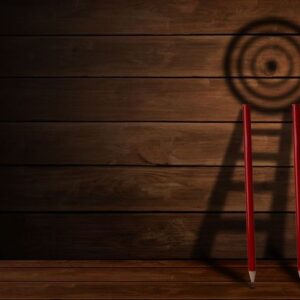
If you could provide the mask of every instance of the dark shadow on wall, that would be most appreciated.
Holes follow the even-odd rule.
[[[272,17],[254,21],[246,25],[234,35],[227,48],[224,57],[223,67],[227,85],[233,96],[242,103],[246,103],[251,104],[252,108],[269,114],[281,112],[288,109],[291,104],[299,101],[300,97],[300,27],[290,21],[280,18],[272,18]]]
[[[272,160],[275,166],[288,166],[290,162],[290,156],[292,144],[291,135],[286,129],[287,123],[290,119],[290,105],[297,102],[300,98],[300,48],[296,35],[300,34],[300,30],[298,26],[286,20],[275,18],[268,18],[253,22],[245,26],[234,36],[227,49],[224,59],[224,70],[226,83],[235,98],[242,103],[248,103],[253,110],[261,111],[268,114],[281,113],[283,117],[281,127],[277,130],[252,130],[252,135],[278,136],[279,140],[278,152],[274,155],[274,149],[270,149],[271,155],[267,153],[253,153],[254,160]],[[212,254],[218,245],[216,241],[218,234],[234,233],[245,234],[245,218],[240,220],[224,218],[226,214],[216,213],[212,219],[210,211],[220,212],[224,211],[226,201],[232,188],[241,191],[241,201],[245,201],[244,190],[244,182],[235,183],[233,179],[235,168],[222,167],[219,173],[213,190],[210,196],[206,214],[199,230],[198,239],[193,250],[193,258],[201,260],[225,275],[237,281],[244,281],[243,277],[230,268],[222,266],[218,261],[213,259]],[[283,261],[285,244],[286,222],[290,215],[285,213],[271,213],[268,220],[256,220],[256,233],[261,232],[266,234],[266,240],[264,258],[277,260],[283,269],[292,280],[298,280],[297,272]],[[254,187],[256,194],[269,192],[272,196],[271,211],[285,211],[287,205],[288,189],[290,177],[290,167],[285,168],[276,168],[275,178],[271,178],[268,184],[256,186],[254,176]],[[242,127],[240,123],[236,123],[223,159],[222,165],[231,166],[236,166],[237,162],[243,157],[242,148]],[[241,120],[241,111],[236,121]],[[246,258],[246,244],[244,249]],[[271,225],[276,222],[276,226]]]
[[[229,268],[223,267],[218,261],[213,259],[212,254],[213,249],[215,246],[215,241],[218,234],[223,233],[225,228],[231,231],[234,229],[237,232],[241,233],[245,231],[245,222],[238,224],[237,225],[235,220],[229,221],[231,220],[222,221],[222,213],[214,214],[215,218],[211,218],[211,214],[208,212],[215,211],[223,211],[226,203],[227,197],[233,182],[234,168],[229,168],[229,172],[225,167],[220,169],[215,185],[209,199],[207,209],[208,213],[206,213],[198,233],[198,239],[193,250],[193,258],[196,259],[200,258],[202,260],[210,266],[215,268],[220,272],[238,281],[244,281],[242,277]],[[232,134],[222,162],[222,165],[234,166],[239,157],[241,145],[241,136],[242,134],[241,127],[237,122]],[[240,112],[237,121],[242,117]],[[242,183],[240,183],[239,188],[243,188]],[[240,143],[236,143],[236,141],[240,141]],[[225,186],[227,189],[223,190]]]

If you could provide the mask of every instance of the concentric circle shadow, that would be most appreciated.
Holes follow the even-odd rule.
[[[283,19],[275,18],[268,18],[249,23],[244,27],[233,37],[228,46],[224,58],[224,71],[227,84],[234,96],[243,103],[247,103],[258,110],[274,112],[288,108],[290,104],[298,102],[300,97],[300,28],[295,24]]]

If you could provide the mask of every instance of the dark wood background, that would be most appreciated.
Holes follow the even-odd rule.
[[[107,1],[85,0],[6,0],[0,2],[0,165],[0,259],[153,259],[228,258],[237,259],[246,257],[242,146],[241,104],[230,92],[225,81],[222,65],[225,51],[234,34],[244,25],[254,20],[271,16],[282,17],[296,23],[300,22],[300,1],[268,0],[255,1],[225,0],[113,0]],[[259,258],[295,258],[293,173],[291,155],[291,133],[290,114],[282,112],[275,114],[253,111],[254,149],[255,199],[257,239],[257,253]]]

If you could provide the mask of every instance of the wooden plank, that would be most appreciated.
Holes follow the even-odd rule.
[[[176,212],[191,211],[197,212],[214,211],[245,211],[244,192],[244,171],[243,167],[234,168],[230,167],[193,167],[189,168],[141,167],[37,167],[1,167],[0,172],[0,199],[0,211],[154,211]],[[258,167],[254,169],[255,212],[275,211],[282,212],[294,212],[294,180],[292,168],[264,168]]]
[[[149,268],[138,267],[134,268],[51,268],[0,268],[0,275],[1,281],[10,282],[16,282],[20,281],[25,282],[44,282],[51,281],[62,282],[66,281],[79,282],[87,282],[91,281],[96,282],[141,282],[145,281],[152,282],[157,282],[166,281],[170,282],[175,281],[184,281],[191,282],[195,281],[199,282],[203,281],[208,282],[214,282],[216,281],[227,282],[231,280],[230,276],[222,274],[213,268]],[[271,281],[277,280],[282,281],[290,280],[290,278],[284,271],[278,272],[274,271],[274,269],[268,269],[263,272],[264,280],[265,282],[268,276],[272,277]],[[234,269],[237,275],[247,281],[246,272],[245,267],[243,268]],[[276,276],[269,276],[272,274]]]
[[[155,77],[159,76],[166,77],[189,77],[196,76],[205,77],[212,76],[223,77],[229,75],[224,73],[224,58],[226,50],[233,36],[109,36],[67,37],[17,37],[1,37],[0,42],[1,51],[0,62],[1,66],[0,76],[22,76],[27,77],[54,76],[109,76],[113,77],[132,76]],[[278,67],[274,72],[269,72],[264,57],[256,63],[256,69],[260,71],[257,76],[270,77],[287,76],[285,71]],[[256,76],[249,67],[241,74],[235,70],[230,76]],[[277,36],[268,36],[263,38],[266,44],[281,44]],[[276,61],[277,65],[287,65],[286,55],[276,55]],[[300,69],[293,69],[292,76],[300,76]],[[299,55],[293,47],[292,50],[286,49],[294,55]],[[294,41],[299,44],[300,36],[293,36]],[[239,44],[234,51],[238,51],[244,44]]]
[[[136,36],[132,37],[108,36],[100,37],[4,37],[0,38],[1,53],[0,64],[1,62],[0,76],[202,76],[223,76],[222,67],[222,59],[224,50],[229,41],[230,37],[144,37]]]
[[[77,283],[71,282],[59,283],[55,282],[39,283],[27,283],[21,282],[19,283],[0,283],[0,299],[34,299],[40,298],[45,299],[141,299],[283,299],[299,299],[300,293],[299,283],[294,282],[273,284],[275,283],[257,283],[256,288],[252,289],[245,283],[202,283],[197,282],[191,283],[168,283],[164,282],[158,283],[139,282],[133,283],[96,283],[92,282],[86,283]]]
[[[147,165],[243,165],[242,144],[242,126],[239,122],[235,124],[229,123],[223,124],[217,123],[86,123],[0,123],[0,140],[3,141],[0,150],[0,164],[74,164]],[[290,165],[291,139],[291,129],[290,124],[259,124],[253,124],[253,141],[254,161],[255,165],[279,166]]]
[[[195,260],[191,259],[187,260],[157,260],[123,260],[117,259],[115,260],[112,259],[108,260],[0,260],[0,268],[17,268],[21,270],[24,268],[66,268],[64,269],[73,268],[124,268],[174,268],[210,268],[214,262],[217,266],[223,266],[226,268],[244,268],[247,263],[247,259],[228,259],[224,260],[220,259],[212,260]],[[292,269],[296,266],[296,262],[294,259],[274,260],[270,259],[266,260],[259,259],[258,262],[259,266],[268,269],[268,268],[275,269],[288,268]]]
[[[213,268],[172,268],[168,269],[164,268],[131,268],[127,269],[123,268],[119,270],[115,268],[112,269],[108,268],[103,269],[97,268],[78,268],[70,268],[67,270],[63,268],[40,268],[36,269],[32,268],[21,269],[11,268],[5,268],[0,270],[0,276],[2,281],[11,282],[21,281],[25,282],[32,281],[44,282],[51,281],[57,281],[55,282],[66,281],[85,282],[92,281],[96,282],[119,281],[134,281],[132,282],[145,281],[153,282],[168,281],[211,282],[228,282],[233,279],[228,275],[222,274]],[[278,271],[273,269],[264,269],[260,274],[260,280],[257,282],[277,282],[279,281],[290,282],[292,278],[283,270]],[[231,270],[238,276],[242,278],[245,283],[247,280],[245,268],[239,268]]]
[[[132,1],[121,0],[99,1],[90,0],[80,1],[71,0],[67,1],[52,0],[40,1],[30,0],[25,3],[21,0],[7,0],[1,1],[0,10],[0,29],[2,34],[146,34],[167,34],[180,33],[185,34],[194,33],[233,33],[237,31],[246,23],[259,19],[271,16],[284,18],[300,24],[298,12],[300,8],[299,0],[258,1],[248,1],[230,0],[225,2],[221,0],[210,1],[200,0],[185,0],[179,2],[175,0],[161,1],[157,0],[147,1],[130,0]]]
[[[107,214],[62,213],[58,214],[36,213],[18,214],[2,213],[0,220],[0,232],[1,240],[0,259],[7,259],[151,259],[230,258],[238,259],[246,257],[245,244],[245,222],[244,213],[206,214],[176,214],[166,213],[154,214],[150,213],[126,214],[121,213]],[[278,259],[289,258],[295,258],[295,247],[294,218],[293,214],[271,214],[261,213],[256,215],[256,225],[257,257]]]
[[[20,268],[12,267],[0,268],[0,280],[4,282],[47,282],[51,281],[60,282],[87,282],[91,281],[96,282],[164,282],[233,282],[232,273],[236,278],[236,282],[248,282],[248,277],[246,263],[242,264],[238,267],[227,266],[217,261],[210,265],[208,264],[204,267],[135,267],[106,267],[102,268],[96,267],[85,267],[81,268],[75,267],[40,267],[36,268],[32,267]],[[288,266],[284,264],[278,267],[263,267],[259,264],[260,267],[256,282],[298,282],[295,272],[296,266]]]
[[[0,120],[5,121],[234,121],[241,120],[240,111],[241,103],[230,91],[224,79],[195,79],[141,78],[106,79],[102,78],[76,79],[15,79],[0,79],[0,97],[5,100],[0,102]],[[282,112],[274,114],[269,112],[266,105],[266,111],[252,110],[252,121],[283,121],[283,116]],[[285,120],[291,120],[290,113],[286,114]],[[296,82],[297,79],[290,79],[290,82]],[[268,79],[271,84],[273,79]],[[255,79],[250,80],[254,84]]]

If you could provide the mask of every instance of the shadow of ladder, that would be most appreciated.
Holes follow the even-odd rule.
[[[244,182],[236,182],[234,179],[234,174],[237,162],[242,159],[244,154],[242,149],[243,137],[242,127],[240,123],[236,123],[228,145],[221,165],[231,167],[221,167],[215,184],[212,192],[209,198],[207,210],[199,229],[197,241],[192,254],[193,258],[200,259],[209,265],[228,276],[239,281],[245,281],[238,274],[231,269],[223,266],[216,260],[214,260],[211,254],[213,252],[216,238],[219,232],[241,233],[245,232],[245,227],[241,227],[241,220],[224,220],[221,212],[224,211],[226,200],[230,191],[241,192],[241,201],[245,201],[245,195]],[[264,258],[277,259],[287,273],[293,278],[297,278],[297,274],[282,262],[285,240],[286,214],[281,214],[279,218],[277,214],[271,213],[269,219],[263,221],[255,222],[256,228],[256,233],[262,231],[266,232],[266,246],[264,250]],[[253,157],[256,161],[260,160],[273,162],[277,166],[288,166],[290,161],[291,145],[291,134],[288,134],[284,128],[289,118],[289,113],[287,110],[283,115],[281,128],[277,129],[252,129],[252,138],[257,135],[272,136],[279,136],[279,145],[277,153],[253,153]],[[272,196],[271,211],[285,211],[287,205],[288,185],[290,173],[289,167],[283,171],[282,168],[276,168],[275,177],[270,180],[268,184],[264,184],[263,189],[264,192],[270,192]],[[242,114],[240,111],[237,120],[241,120]],[[273,222],[277,223],[276,229],[272,226]],[[255,173],[253,178],[255,183]],[[246,256],[246,246],[245,248],[245,258]],[[278,184],[283,182],[287,184]]]

